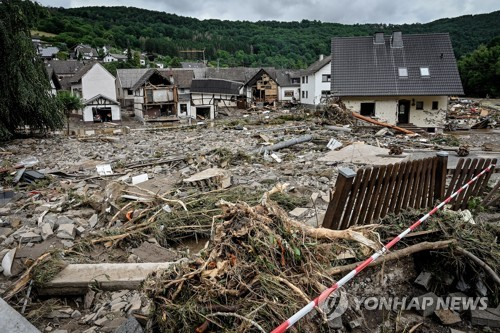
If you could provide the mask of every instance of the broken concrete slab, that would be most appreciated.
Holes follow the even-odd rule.
[[[35,243],[40,242],[42,241],[42,237],[40,234],[30,231],[19,235],[19,241],[21,244],[30,243]]]
[[[11,307],[0,297],[0,332],[11,333],[40,333],[40,331],[34,326],[25,318],[15,310]]]
[[[46,240],[53,235],[53,231],[52,227],[49,223],[45,223],[42,225],[41,232],[41,236],[43,240]]]
[[[184,183],[191,186],[197,187],[203,191],[228,188],[231,184],[231,175],[229,171],[217,168],[209,168],[193,175],[190,177],[183,180]]]
[[[63,239],[67,239],[74,240],[75,238],[76,233],[76,229],[74,225],[72,224],[61,224],[57,230],[57,237]]]
[[[294,217],[299,218],[303,217],[309,209],[307,208],[303,208],[297,207],[290,211],[289,214]]]
[[[438,299],[437,295],[432,292],[430,292],[416,298],[416,301],[418,305],[416,310],[421,316],[426,317],[427,317],[433,314],[436,309],[438,301]]]
[[[166,270],[178,262],[167,262],[165,263],[117,263],[95,264],[71,264],[64,268],[55,278],[39,289],[39,294],[44,295],[84,295],[92,284],[98,285],[101,290],[110,290],[137,289],[150,273],[159,270]]]
[[[341,162],[357,164],[386,165],[404,161],[408,159],[408,156],[396,157],[392,157],[388,155],[389,149],[369,145],[362,142],[354,142],[354,143],[337,151],[331,151],[327,153],[322,157],[318,159],[318,161],[325,162]]]

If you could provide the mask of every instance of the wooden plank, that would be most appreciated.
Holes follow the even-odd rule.
[[[486,174],[477,180],[478,184],[477,185],[478,187],[476,191],[476,196],[481,196],[487,185],[491,176],[495,171],[494,168],[491,170]],[[481,171],[492,164],[496,164],[498,160],[494,159],[487,159],[484,166],[483,167],[480,171]]]
[[[460,174],[457,179],[456,184],[453,186],[458,189],[463,185],[467,177],[468,171],[471,167],[472,159],[468,158],[464,163],[464,164],[461,170],[460,169]],[[461,202],[460,201],[460,197],[463,197],[463,192],[467,190],[464,190],[456,196],[455,197],[453,202],[452,203],[452,209],[454,210],[458,209],[459,205],[457,203]]]
[[[432,169],[433,162],[435,159],[433,156],[432,158],[428,158],[426,163],[424,165],[424,170],[423,172],[425,179],[423,183],[421,195],[419,205],[420,208],[426,208],[427,206],[428,201],[428,197],[433,195],[432,191],[433,189],[430,185],[431,181],[430,181]]]
[[[357,213],[353,208],[356,201],[360,195],[359,191],[362,179],[363,179],[364,171],[366,169],[359,169],[358,171],[351,189],[351,193],[348,201],[346,205],[344,214],[340,226],[340,230],[347,229],[351,224],[351,220],[355,220]]]
[[[465,159],[459,159],[458,163],[453,172],[452,177],[448,186],[448,190],[446,192],[445,198],[441,198],[443,199],[448,198],[450,195],[456,191],[455,187],[457,186],[457,181],[459,177],[465,161]]]
[[[366,220],[365,224],[369,223],[373,221],[373,217],[376,205],[381,199],[382,188],[386,177],[388,177],[387,173],[388,167],[389,166],[381,166],[377,177],[377,182],[375,183],[373,192],[371,198],[367,213],[365,220]]]
[[[413,194],[413,189],[416,177],[416,172],[418,169],[419,165],[419,161],[412,161],[411,163],[411,167],[407,175],[405,190],[405,193],[403,199],[400,204],[396,208],[395,214],[399,214],[401,210],[406,210],[409,206],[410,199]]]
[[[412,195],[409,197],[411,198],[410,203],[410,207],[413,207],[417,209],[420,208],[420,204],[423,193],[423,186],[425,182],[425,172],[424,172],[427,159],[427,158],[420,161],[418,167],[415,180],[414,189]]]
[[[390,207],[389,212],[396,213],[401,206],[401,204],[404,198],[404,194],[407,186],[408,179],[408,175],[410,172],[413,162],[409,161],[405,163],[404,168],[400,168],[400,173],[396,182],[397,186],[394,192],[397,196],[396,200],[391,200],[391,204]]]
[[[80,295],[85,294],[91,285],[96,284],[100,290],[112,290],[137,289],[150,273],[156,271],[169,269],[176,263],[170,262],[165,263],[113,263],[91,264],[71,264],[67,266],[42,288],[37,289],[40,295]]]
[[[468,206],[468,201],[473,197],[477,195],[478,190],[478,186],[482,185],[483,178],[479,178],[473,183],[468,187],[466,195],[460,206],[461,209],[466,209]],[[477,163],[472,173],[471,178],[472,178],[479,174],[485,167],[487,160],[482,158],[478,159],[476,159]]]
[[[471,183],[465,190],[460,193],[454,207],[458,207],[455,209],[466,209],[468,205],[468,200],[470,199],[471,195]],[[468,171],[464,180],[463,185],[471,180],[475,175],[479,173],[480,172],[476,172],[477,170],[478,164],[485,162],[483,161],[485,160],[474,158],[476,159],[472,159],[471,165]]]
[[[356,214],[356,218],[355,219],[351,219],[351,224],[349,225],[356,225],[361,218],[360,218],[362,211],[363,203],[368,186],[369,181],[373,170],[372,168],[369,168],[365,170],[362,182],[360,187],[359,194],[357,198],[354,210],[354,214]]]
[[[375,187],[381,167],[380,166],[377,166],[373,167],[371,176],[369,180],[367,188],[364,194],[364,197],[362,207],[359,218],[357,222],[357,225],[364,225],[370,222],[366,220],[366,219],[371,200],[373,199],[373,193],[375,189]]]
[[[486,175],[477,180],[476,182],[471,185],[470,191],[470,196],[472,197],[479,196],[480,194],[480,188],[482,187],[484,179]],[[478,175],[484,169],[491,164],[491,159],[480,159],[478,164],[474,173],[474,176]]]
[[[437,172],[438,174],[439,157],[437,156],[433,159],[432,163],[432,167],[430,170],[430,175],[429,192],[427,204],[427,207],[431,207],[434,206],[436,196],[440,197],[442,195],[440,194],[436,195],[436,190],[443,193],[444,195],[444,190],[445,182],[441,184],[437,190],[436,187],[436,182],[439,181],[441,182],[441,178],[438,180]],[[446,175],[446,172],[443,173]]]
[[[344,183],[339,198],[339,205],[336,210],[333,216],[333,223],[335,230],[340,230],[341,227],[342,217],[343,214],[348,214],[345,208],[348,198],[351,193],[352,185],[356,174],[353,170],[346,168],[341,168],[339,175],[344,179]]]
[[[391,200],[392,201],[396,202],[395,201],[397,197],[396,187],[396,180],[398,179],[399,171],[400,173],[400,168],[405,168],[403,167],[407,164],[403,163],[396,163],[393,168],[392,172],[387,190],[384,195],[385,198],[381,209],[380,218],[381,218],[385,217],[390,209]]]
[[[383,180],[383,184],[381,185],[379,194],[378,195],[378,200],[375,206],[372,221],[376,221],[380,218],[382,211],[383,206],[388,196],[394,195],[395,194],[388,190],[393,176],[393,171],[395,167],[393,164],[389,164],[386,168],[385,175]]]
[[[345,204],[345,200],[347,197],[346,191],[350,190],[350,185],[352,185],[353,178],[355,174],[352,170],[343,168],[346,170],[350,170],[349,177],[346,177],[346,174],[340,171],[336,181],[335,190],[332,197],[327,209],[323,223],[323,228],[336,229],[338,226],[339,222],[334,220],[334,216],[338,217],[344,210]]]
[[[436,155],[437,159],[436,164],[436,172],[434,173],[435,177],[434,197],[434,201],[443,200],[445,199],[446,185],[447,174],[448,152],[438,152]]]

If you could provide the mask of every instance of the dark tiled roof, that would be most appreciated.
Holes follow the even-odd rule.
[[[71,83],[75,83],[79,82],[84,75],[96,64],[95,62],[92,62],[88,63],[83,67],[73,76],[72,77],[70,81]]]
[[[332,91],[335,96],[383,96],[418,95],[463,95],[463,90],[449,34],[445,33],[437,34],[429,34],[403,35],[402,40],[403,47],[391,47],[391,36],[384,36],[384,44],[374,44],[372,36],[360,37],[332,38]],[[406,67],[409,75],[405,78],[400,78],[398,72],[399,67]],[[430,76],[426,77],[420,76],[420,67],[428,67]]]
[[[176,85],[180,88],[189,88],[191,87],[191,83],[194,78],[194,74],[193,70],[188,69],[176,70],[163,69],[159,69],[159,72],[165,77],[170,80],[170,76],[172,76],[174,85]]]
[[[325,57],[322,59],[317,61],[312,64],[306,69],[301,73],[304,75],[311,75],[317,72],[318,71],[330,62],[332,58],[330,54],[329,56]]]
[[[142,68],[139,69],[135,68],[133,69],[117,69],[117,77],[121,84],[121,87],[125,89],[129,89],[133,87],[138,80],[148,71],[148,69]]]
[[[53,61],[48,61],[46,64],[47,67],[51,67],[57,75],[73,75],[81,68],[85,65],[83,62],[74,60],[51,60]]]
[[[210,78],[227,80],[236,81],[244,83],[251,79],[259,70],[259,68],[236,67],[232,68],[206,68],[206,78]]]
[[[192,79],[191,92],[194,93],[209,93],[220,94],[239,95],[239,91],[243,83],[234,81],[219,79]]]
[[[283,87],[300,86],[300,81],[301,71],[295,70],[283,69],[279,69],[281,70],[275,70],[275,78],[278,84]],[[296,83],[292,83],[292,78],[294,78],[298,79]]]

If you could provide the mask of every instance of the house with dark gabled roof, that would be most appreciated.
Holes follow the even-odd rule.
[[[237,108],[237,104],[242,91],[243,83],[235,81],[220,79],[210,78],[208,79],[198,79],[192,80],[191,89],[191,108],[189,117],[196,119],[213,119],[219,109]]]
[[[340,97],[348,108],[358,111],[363,115],[377,118],[382,121],[403,126],[410,124],[433,131],[443,127],[448,104],[448,96],[464,94],[449,34],[445,33],[405,35],[398,31],[388,35],[376,32],[373,36],[332,38],[331,93],[335,96]]]

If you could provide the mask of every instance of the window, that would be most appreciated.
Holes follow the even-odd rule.
[[[287,97],[293,97],[294,95],[294,91],[292,90],[288,90],[284,91],[284,96]]]
[[[322,90],[321,93],[322,96],[328,96],[332,93],[328,90]]]
[[[300,84],[300,78],[292,78],[291,81],[292,84]]]
[[[423,101],[417,101],[416,104],[416,110],[422,110],[424,109],[424,105]]]
[[[306,78],[304,75],[302,78],[302,84],[305,84],[305,80]]]
[[[302,98],[305,98],[305,91],[302,91]]]
[[[398,73],[399,77],[408,77],[408,71],[406,67],[399,67],[398,69]]]
[[[322,77],[322,82],[330,82],[331,80],[331,75],[329,74],[323,74]]]
[[[439,105],[438,101],[433,101],[432,104],[432,110],[437,110],[439,109]]]
[[[361,103],[360,108],[360,114],[364,116],[374,116],[375,114],[375,103]]]
[[[308,98],[308,91],[305,91],[305,98]]]
[[[133,95],[133,90],[132,89],[128,89],[127,92],[127,94],[130,95],[128,96]]]
[[[420,73],[422,77],[426,77],[430,76],[429,67],[420,67]]]

